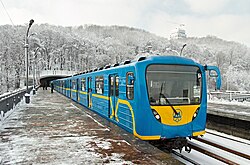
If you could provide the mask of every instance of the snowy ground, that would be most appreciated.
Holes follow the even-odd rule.
[[[217,115],[221,116],[220,115],[229,117],[244,120],[246,120],[250,122],[250,103],[248,102],[227,101],[223,100],[209,100],[208,103],[208,113]]]
[[[0,98],[3,98],[7,96],[8,95],[19,92],[26,89],[26,87],[21,87],[23,88],[16,89],[12,91],[1,94],[0,93]],[[31,87],[30,85],[29,88]]]
[[[213,98],[212,100],[208,100],[208,103],[220,104],[227,105],[236,105],[240,106],[249,107],[250,109],[250,102],[248,101],[241,102],[234,100],[230,101],[222,99]]]
[[[97,115],[89,111],[83,111],[80,106],[61,95],[57,93],[50,94],[47,90],[44,91],[40,89],[37,94],[31,98],[31,103],[27,105],[23,101],[16,106],[14,110],[9,111],[7,115],[1,117],[0,130],[0,164],[87,164],[178,164],[178,161],[169,155],[158,150],[147,143],[137,139],[123,130],[101,118]],[[55,95],[58,99],[53,99]]]
[[[213,135],[208,133],[203,137],[202,138],[231,149],[233,149],[248,155],[250,155],[250,141],[248,140],[229,135],[215,131],[206,129],[208,130],[207,131],[217,134],[221,136],[224,136],[231,139],[227,139]],[[240,157],[216,148],[205,144],[200,142],[196,140],[191,140],[191,141],[205,149],[209,151],[219,155],[242,165],[248,165],[250,164],[250,160],[243,158]],[[206,165],[215,164],[226,164],[215,159],[205,155],[197,151],[193,150],[190,152],[192,153],[182,152],[183,155],[187,156],[193,160],[194,160],[199,163]],[[186,164],[190,164],[189,162],[183,161]],[[229,140],[233,139],[237,141]]]
[[[45,90],[39,90],[37,95],[31,97],[31,103],[28,105],[22,101],[12,110],[5,114],[0,114],[0,164],[180,164],[167,154],[163,153],[144,142],[142,142],[126,132],[89,111],[83,111],[82,107],[61,95],[57,93],[52,94]],[[231,113],[241,113],[246,116],[250,113],[249,106],[241,103],[228,102],[224,101],[209,101],[209,108],[213,108]],[[245,146],[237,143],[224,140],[207,134],[203,137],[217,142],[220,141],[223,145],[237,149],[249,154],[249,148],[250,142],[243,139],[239,140],[246,142]],[[186,156],[193,158],[202,164],[223,164],[198,152],[193,150],[190,154],[183,152]],[[243,159],[232,158],[242,164],[250,164],[250,162]],[[56,95],[57,99],[52,98]],[[237,111],[240,107],[241,111]]]

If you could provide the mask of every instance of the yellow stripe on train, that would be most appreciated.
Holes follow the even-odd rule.
[[[118,99],[117,103],[115,107],[115,114],[114,112],[113,105],[112,108],[112,113],[110,117],[111,118],[115,117],[116,121],[119,122],[119,118],[117,114],[117,113],[119,110],[119,104],[123,104],[127,106],[129,109],[131,113],[132,119],[133,130],[133,134],[137,137],[143,140],[156,140],[160,139],[160,135],[146,136],[139,135],[136,130],[136,125],[134,115],[134,111],[130,103],[126,100]],[[93,97],[102,98],[100,99],[110,100],[111,106],[112,104],[112,99],[109,98],[111,97],[96,94],[92,94]]]

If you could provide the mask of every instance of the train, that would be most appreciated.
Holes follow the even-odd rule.
[[[119,126],[140,139],[148,141],[163,141],[170,145],[172,149],[180,149],[187,146],[186,138],[194,138],[205,134],[207,110],[207,76],[213,77],[216,90],[219,90],[221,85],[221,76],[218,67],[214,66],[204,66],[188,58],[177,56],[161,56],[157,55],[148,57],[141,57],[133,61],[127,60],[124,62],[99,68],[82,72],[72,76],[55,80],[53,82],[55,90],[103,117]]]

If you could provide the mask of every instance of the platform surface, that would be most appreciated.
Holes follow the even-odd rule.
[[[102,118],[98,115],[60,94],[56,92],[52,93],[48,90],[43,90],[40,88],[35,95],[31,97],[31,104],[26,104],[22,100],[5,120],[0,123],[0,164],[71,164],[151,164],[181,164],[178,160],[174,159],[171,155],[163,152],[145,142],[138,139],[132,135],[113,124]]]
[[[214,103],[208,103],[208,113],[211,114],[219,116],[231,118],[236,119],[248,121],[250,122],[250,106],[246,105],[236,105],[230,104]]]

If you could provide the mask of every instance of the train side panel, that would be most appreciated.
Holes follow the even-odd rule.
[[[105,118],[114,123],[143,140],[149,140],[168,139],[180,137],[189,137],[201,135],[205,133],[207,103],[206,86],[206,80],[205,67],[202,66],[189,59],[178,57],[158,57],[150,57],[149,59],[111,68],[67,78],[61,81],[64,81],[63,90],[57,87],[55,89],[68,97],[81,104]],[[157,93],[153,93],[158,96],[158,104],[152,104],[148,91],[147,68],[151,65],[176,65],[177,68],[184,68],[177,74],[184,75],[189,74],[193,75],[192,80],[186,79],[177,79],[173,82],[180,83],[185,82],[187,87],[176,88],[168,86],[170,90],[175,89],[177,92],[180,88],[181,95],[172,97],[172,99],[178,99],[186,97],[189,99],[188,104],[180,104],[178,103],[173,105],[169,104],[159,104],[161,91],[160,84],[161,83],[173,80],[167,76],[163,79],[156,76],[155,80],[150,78],[151,82],[158,83],[157,87],[151,88],[149,89],[157,89]],[[194,87],[199,87],[198,102],[192,103],[190,100],[194,98]],[[186,71],[185,69],[192,67],[196,69],[192,72]],[[168,75],[170,70],[166,69],[168,72],[165,74],[164,70],[160,70],[164,75]],[[195,85],[197,80],[202,82],[202,85]],[[172,75],[174,75],[176,68],[170,71]],[[58,86],[61,84],[55,81]],[[160,120],[155,116],[160,116]]]

